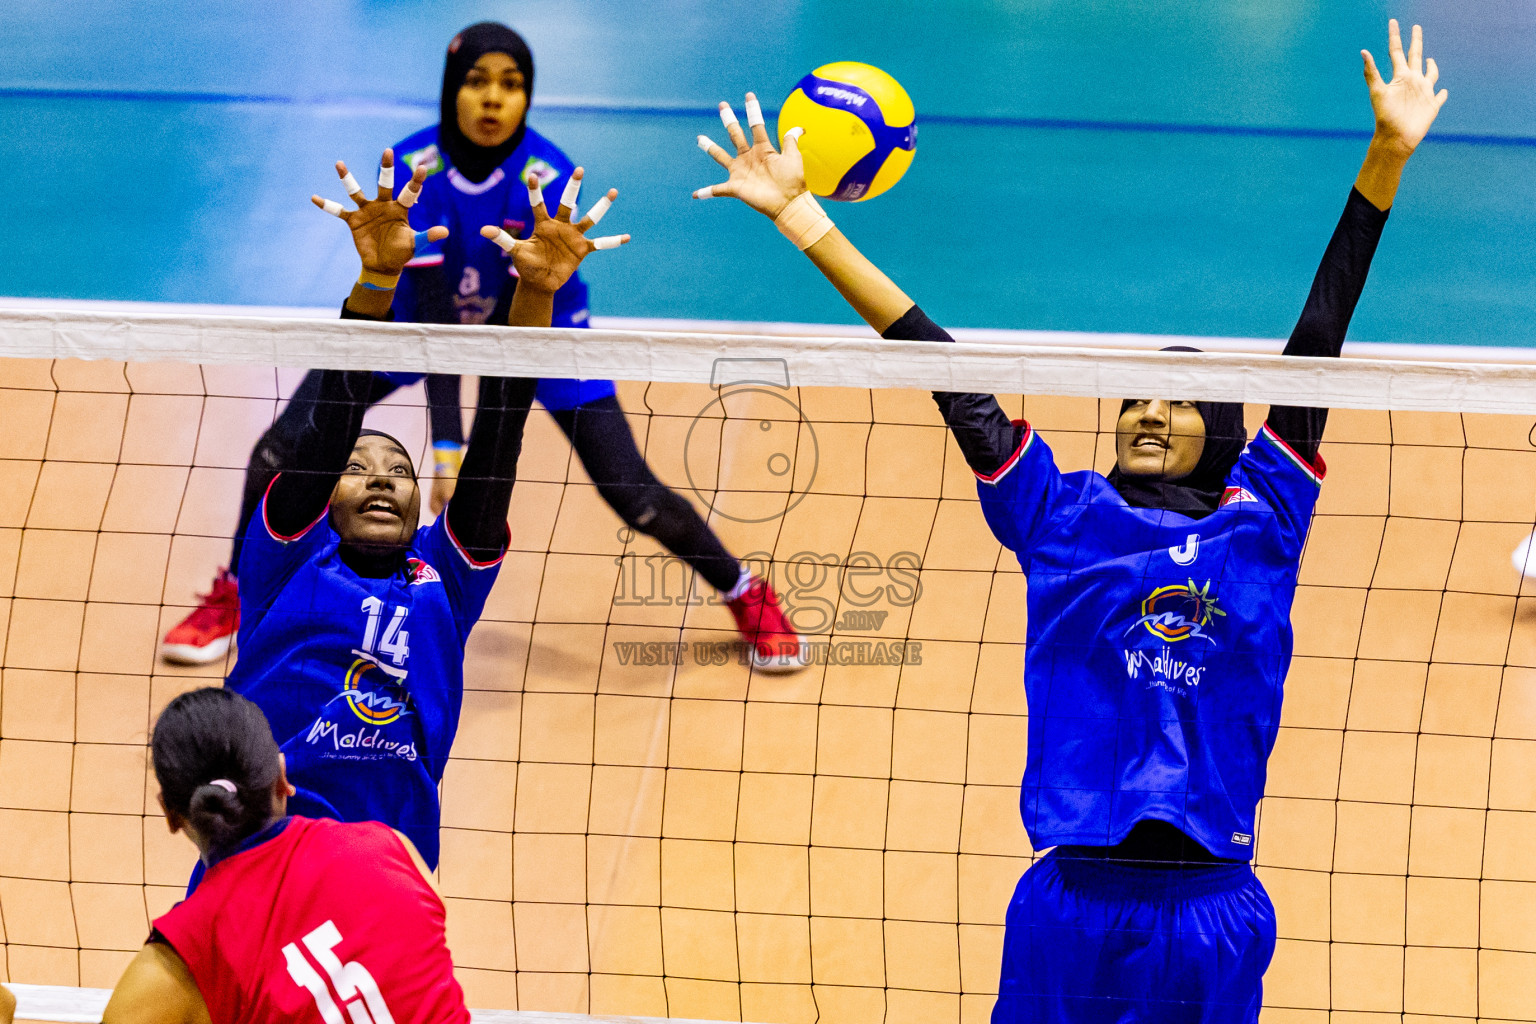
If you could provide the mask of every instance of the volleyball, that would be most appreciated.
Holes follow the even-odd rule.
[[[915,156],[915,110],[909,95],[891,75],[871,65],[855,62],[836,62],[819,67],[802,79],[781,106],[777,131],[781,150],[786,132],[796,126],[805,130],[799,142],[808,188],[817,196],[840,201],[864,201],[887,191],[903,176]]]

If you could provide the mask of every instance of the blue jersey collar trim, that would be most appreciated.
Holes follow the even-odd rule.
[[[284,832],[292,820],[291,816],[283,816],[261,830],[247,837],[228,850],[220,852],[217,856],[205,858],[206,867],[211,868],[233,856],[250,850],[275,838]]]

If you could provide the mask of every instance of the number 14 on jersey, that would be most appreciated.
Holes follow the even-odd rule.
[[[403,666],[409,655],[409,634],[404,628],[409,609],[403,605],[395,605],[392,615],[380,638],[380,627],[383,620],[384,602],[376,597],[369,597],[362,602],[361,607],[367,616],[361,648],[362,652],[372,655],[387,655],[395,666]]]

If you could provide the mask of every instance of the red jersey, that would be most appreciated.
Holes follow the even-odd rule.
[[[444,937],[445,908],[391,829],[376,822],[349,823],[293,817],[278,835],[214,864],[189,898],[155,920],[154,927],[186,963],[215,1024],[469,1024],[470,1019]]]

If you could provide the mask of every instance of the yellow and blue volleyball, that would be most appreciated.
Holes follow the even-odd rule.
[[[889,74],[871,65],[855,62],[836,62],[819,67],[803,78],[781,106],[778,124],[779,145],[782,149],[785,132],[797,126],[805,130],[798,143],[803,158],[807,187],[817,196],[840,201],[864,201],[885,192],[903,176],[915,156],[916,125],[914,105],[904,88]]]

